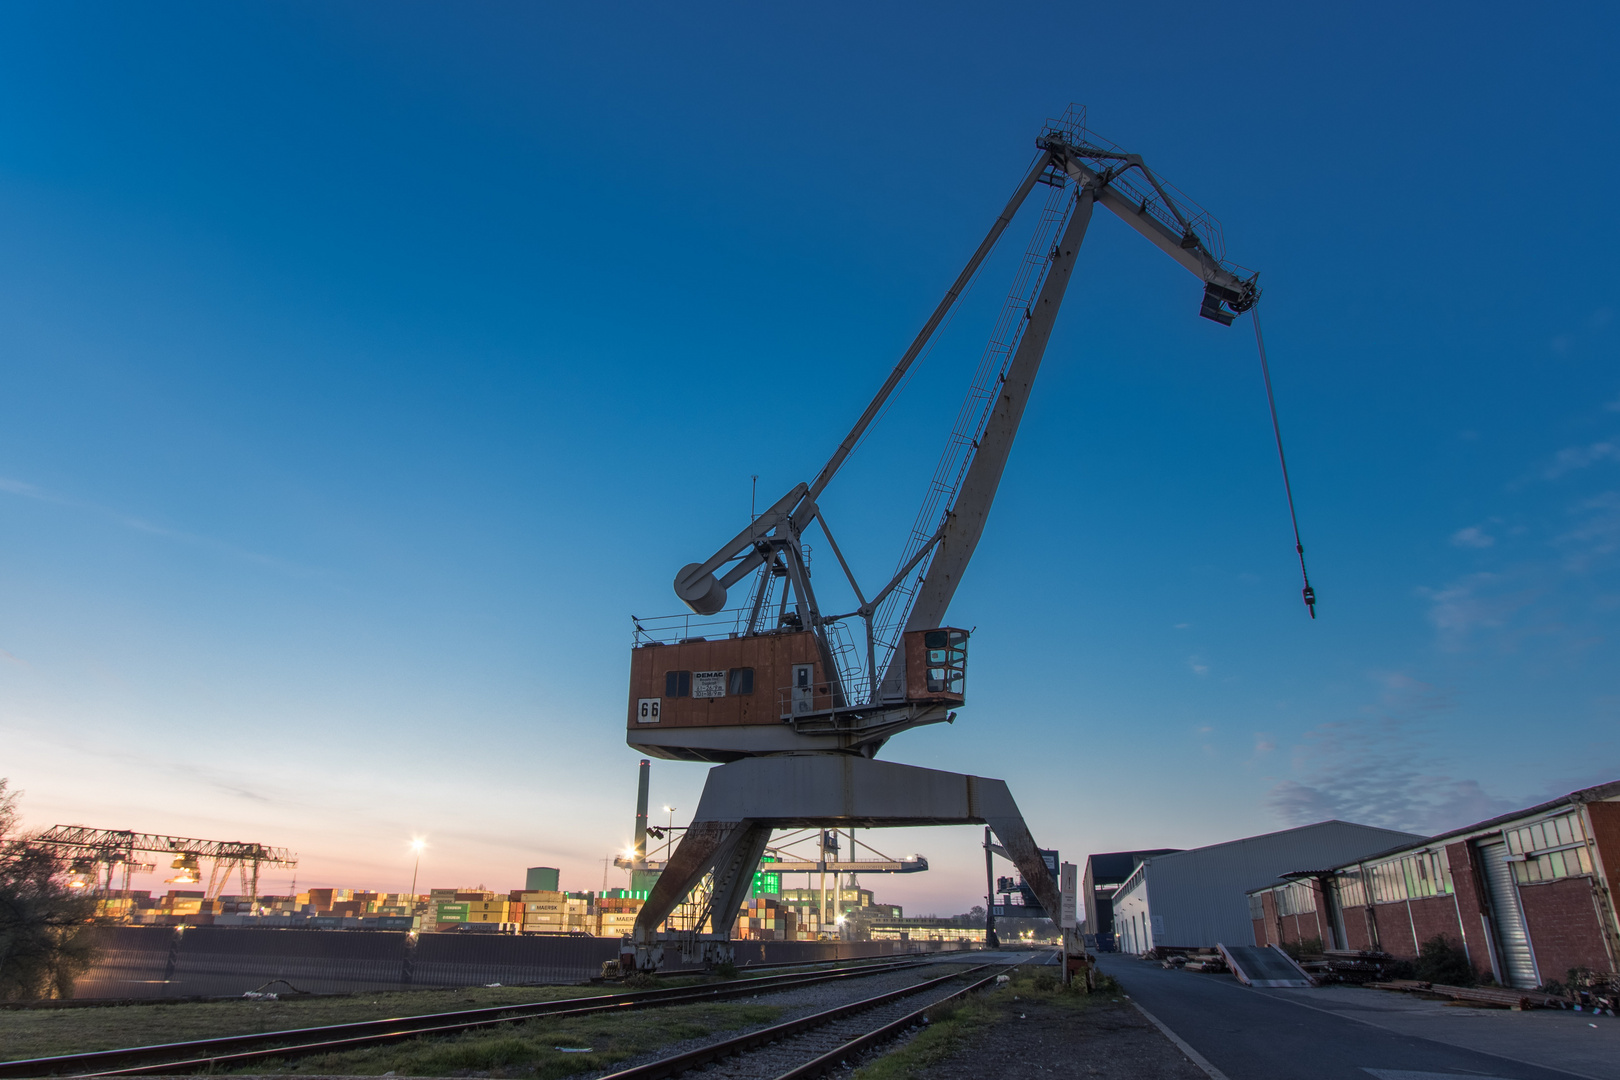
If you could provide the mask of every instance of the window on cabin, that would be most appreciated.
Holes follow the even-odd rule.
[[[753,694],[754,668],[732,668],[729,672],[729,679],[728,692],[732,695]]]
[[[930,693],[941,693],[962,694],[964,690],[967,641],[968,635],[966,631],[941,629],[928,631],[924,635],[925,659],[927,667],[927,688]]]
[[[667,671],[664,697],[689,697],[691,690],[691,671]]]

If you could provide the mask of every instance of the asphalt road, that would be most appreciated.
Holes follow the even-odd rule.
[[[1440,1077],[1495,1077],[1507,1080],[1620,1080],[1620,1019],[1565,1012],[1460,1009],[1399,994],[1348,987],[1291,990],[1247,988],[1231,976],[1168,970],[1130,957],[1102,956],[1099,966],[1119,981],[1127,995],[1231,1080],[1436,1080]]]

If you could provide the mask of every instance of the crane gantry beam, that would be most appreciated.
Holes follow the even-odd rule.
[[[207,899],[214,899],[234,870],[238,870],[252,902],[256,902],[259,871],[264,866],[296,868],[297,857],[284,847],[274,847],[252,842],[207,840],[161,834],[148,834],[125,830],[106,830],[77,825],[56,825],[33,838],[31,843],[54,849],[67,858],[99,864],[105,869],[106,881],[104,887],[110,891],[114,866],[123,868],[124,888],[127,893],[131,871],[138,866],[149,868],[151,864],[139,864],[135,858],[136,853],[175,855],[177,868],[185,858],[193,868],[197,859],[210,859],[213,865],[206,891]]]
[[[158,834],[147,834],[124,830],[105,830],[76,825],[57,825],[34,838],[34,843],[85,853],[93,857],[105,853],[163,853],[184,854],[216,860],[254,861],[262,865],[296,867],[297,859],[288,849],[247,842],[205,840]]]

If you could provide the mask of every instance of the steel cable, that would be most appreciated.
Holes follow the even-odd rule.
[[[1315,618],[1316,595],[1309,581],[1291,488],[1272,385],[1257,306],[1251,312],[1261,367],[1281,470],[1303,581],[1302,597],[1310,613],[1311,619]]]

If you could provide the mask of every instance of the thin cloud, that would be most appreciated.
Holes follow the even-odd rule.
[[[50,501],[57,501],[51,499],[34,486],[11,478],[0,477],[0,490],[13,494]]]
[[[311,572],[280,559],[265,555],[208,537],[168,528],[108,507],[50,492],[16,478],[0,477],[0,492],[96,515],[133,531],[211,549],[227,556],[275,569],[294,576],[312,576]]]
[[[1546,508],[1518,516],[1523,523],[1511,527],[1495,516],[1451,534],[1451,545],[1478,553],[1483,561],[1502,548],[1493,532],[1513,538],[1514,563],[1496,562],[1437,586],[1418,587],[1415,594],[1427,601],[1427,615],[1442,651],[1461,652],[1486,643],[1508,652],[1533,638],[1547,639],[1572,656],[1605,637],[1605,627],[1594,621],[1619,593],[1612,580],[1620,555],[1620,491],[1599,488],[1565,504],[1562,527],[1552,526],[1558,515]],[[1577,482],[1579,474],[1603,463],[1620,461],[1620,436],[1560,450],[1541,471],[1543,481]],[[1608,478],[1605,471],[1587,472],[1593,479]],[[1620,410],[1620,400],[1605,407]]]
[[[1571,515],[1579,519],[1574,528],[1555,538],[1554,545],[1565,553],[1565,566],[1573,572],[1582,573],[1592,568],[1597,561],[1620,550],[1620,492],[1608,491],[1581,501],[1571,508]]]
[[[1439,588],[1420,587],[1416,593],[1430,601],[1428,617],[1438,632],[1440,647],[1447,652],[1463,651],[1480,631],[1504,629],[1515,615],[1536,601],[1542,594],[1542,590],[1520,579],[1518,574],[1478,572],[1461,577]]]
[[[1519,803],[1490,792],[1477,779],[1453,776],[1432,760],[1421,740],[1407,734],[1408,722],[1390,716],[1373,721],[1323,724],[1295,750],[1295,765],[1305,776],[1280,780],[1267,795],[1267,806],[1288,825],[1301,825],[1332,818],[1431,835],[1510,811]]]
[[[1369,679],[1382,688],[1378,701],[1379,708],[1389,714],[1411,717],[1431,715],[1450,710],[1454,704],[1452,693],[1400,671],[1376,671],[1369,674]]]
[[[1580,470],[1605,461],[1620,461],[1620,442],[1606,440],[1581,447],[1568,447],[1557,452],[1552,461],[1543,471],[1545,479],[1555,479],[1568,473]]]

